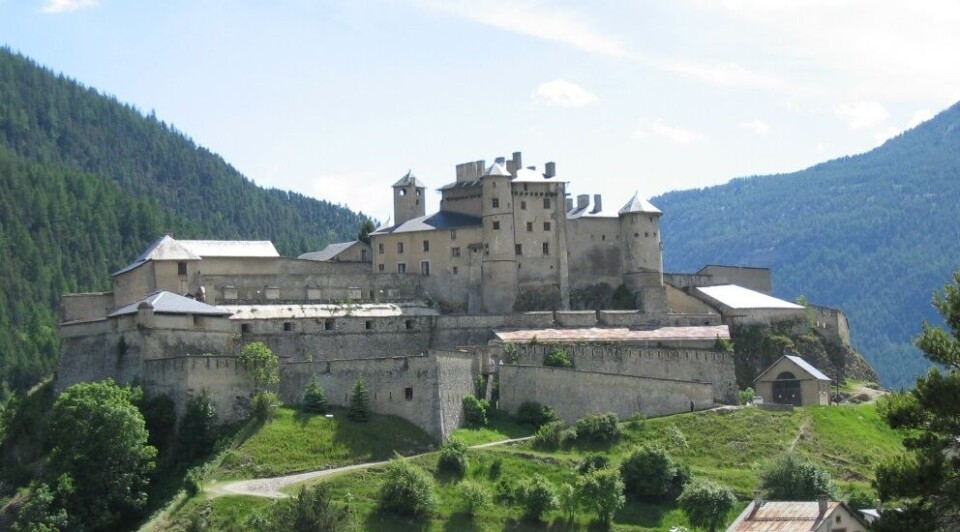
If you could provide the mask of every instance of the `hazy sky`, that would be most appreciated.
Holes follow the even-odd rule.
[[[44,65],[161,118],[221,156],[259,184],[293,190],[346,205],[385,221],[391,214],[390,185],[411,168],[432,189],[454,180],[454,164],[522,151],[527,166],[556,160],[558,174],[571,182],[571,193],[603,193],[605,206],[620,206],[635,190],[648,197],[668,190],[709,186],[740,176],[797,170],[831,158],[866,151],[960,100],[960,3],[911,1],[744,0],[616,1],[327,1],[295,0],[247,1],[0,0],[0,42]]]

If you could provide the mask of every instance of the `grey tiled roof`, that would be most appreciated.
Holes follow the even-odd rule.
[[[419,188],[425,188],[425,185],[413,174],[412,170],[408,170],[407,174],[402,177],[402,178],[392,185],[394,187],[403,187],[407,186],[411,184]]]
[[[114,276],[130,271],[151,260],[174,260],[178,261],[199,260],[205,257],[280,257],[271,241],[232,241],[210,240],[176,240],[169,235],[165,235],[154,242],[130,264],[112,274]]]
[[[457,181],[444,185],[437,189],[441,191],[453,189],[458,188],[466,188],[480,186],[481,182],[478,178],[477,180],[465,181]]]
[[[639,197],[639,193],[635,193],[631,199],[619,210],[619,214],[638,213],[663,214],[660,210],[648,201]]]
[[[354,241],[330,244],[323,249],[319,251],[304,253],[297,258],[318,261],[327,261],[331,260],[354,245],[359,243],[359,241],[355,240]]]
[[[399,233],[476,226],[480,226],[482,222],[481,218],[464,214],[442,211],[433,214],[420,217],[409,220],[401,224],[379,229],[372,234]]]
[[[484,177],[489,176],[495,176],[510,177],[510,174],[502,164],[498,163],[494,163],[489,167],[488,167],[484,174]]]
[[[217,316],[229,316],[232,312],[214,306],[166,291],[160,291],[149,295],[142,299],[121,307],[108,314],[108,318],[124,315],[136,314],[140,305],[145,302],[152,306],[154,313],[169,314],[183,314]]]

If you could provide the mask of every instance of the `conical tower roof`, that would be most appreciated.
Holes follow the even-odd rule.
[[[392,187],[405,187],[411,185],[411,184],[418,188],[426,188],[424,184],[413,174],[412,170],[408,170],[408,171],[402,178],[392,185]]]
[[[638,191],[618,212],[619,215],[623,215],[633,213],[658,214],[663,214],[660,210],[647,200],[640,198]]]
[[[502,164],[498,163],[493,163],[484,173],[482,177],[493,176],[511,177],[511,175]]]

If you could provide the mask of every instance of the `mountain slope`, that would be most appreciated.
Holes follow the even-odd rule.
[[[53,370],[58,350],[55,313],[61,293],[110,289],[109,274],[125,264],[166,230],[182,238],[265,239],[274,241],[281,253],[291,255],[320,248],[330,242],[354,237],[363,217],[345,208],[294,193],[258,187],[218,157],[159,120],[40,67],[28,59],[0,47],[0,257],[0,401],[8,388],[25,389]]]
[[[929,303],[931,295],[960,263],[960,103],[925,123],[864,154],[833,160],[796,173],[735,179],[726,184],[704,189],[668,193],[652,200],[664,211],[665,267],[671,271],[693,271],[708,263],[764,266],[774,269],[774,293],[789,300],[803,294],[815,303],[843,308],[850,320],[854,343],[876,368],[884,384],[892,387],[912,384],[913,376],[928,365],[911,342],[919,331],[921,319],[939,320]]]

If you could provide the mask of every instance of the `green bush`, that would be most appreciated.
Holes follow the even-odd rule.
[[[628,426],[631,430],[638,431],[642,430],[644,428],[646,419],[645,415],[641,412],[636,412],[632,414],[628,422]]]
[[[479,399],[472,395],[468,394],[463,399],[464,418],[467,425],[475,427],[484,426],[488,423],[487,413],[489,409],[489,403],[485,400]]]
[[[349,405],[348,418],[354,421],[363,422],[368,422],[372,414],[370,403],[369,394],[362,374],[355,383],[351,396]]]
[[[212,452],[217,439],[217,423],[218,417],[216,407],[213,403],[207,390],[203,389],[200,393],[189,399],[179,422],[175,438],[175,458],[183,463],[188,464]]]
[[[734,506],[736,499],[732,491],[726,487],[709,480],[697,479],[686,486],[678,499],[678,504],[692,525],[712,532],[719,529],[724,523],[727,515]]]
[[[437,507],[437,496],[435,482],[426,471],[405,459],[397,457],[389,462],[378,495],[378,508],[384,511],[416,516],[421,515],[428,515]]]
[[[186,474],[183,481],[183,487],[189,497],[193,497],[202,491],[203,474],[204,474],[202,466],[198,466],[187,470]]]
[[[568,520],[572,520],[576,514],[580,501],[576,488],[572,485],[568,483],[563,483],[557,490],[558,504],[561,511]]]
[[[574,427],[565,428],[565,424],[561,421],[554,421],[540,426],[533,438],[532,444],[535,448],[552,450],[557,449],[565,443],[576,438],[576,431]]]
[[[676,451],[680,450],[680,451],[688,449],[689,445],[686,437],[682,430],[672,423],[667,426],[665,437],[670,449]]]
[[[559,502],[552,484],[540,474],[534,474],[533,477],[523,484],[519,491],[519,501],[523,508],[525,517],[532,520],[539,521],[543,514],[558,507]]]
[[[461,502],[463,511],[469,515],[473,516],[491,505],[491,497],[489,493],[482,484],[468,480],[460,483],[457,489]]]
[[[538,427],[550,422],[558,420],[559,418],[555,411],[550,407],[534,401],[528,401],[521,404],[518,408],[516,416],[518,422]]]
[[[349,507],[341,502],[335,501],[329,487],[322,483],[310,488],[302,488],[296,497],[283,500],[274,505],[269,514],[252,528],[262,532],[285,532],[294,531],[335,532],[356,530],[357,524]]]
[[[442,472],[451,474],[459,478],[464,476],[468,468],[467,445],[461,441],[454,438],[452,438],[443,444],[439,452],[438,466],[438,470]]]
[[[605,454],[594,453],[586,456],[577,466],[577,472],[582,475],[597,469],[603,469],[609,466],[609,457]]]
[[[593,470],[577,479],[577,485],[578,497],[582,504],[593,511],[601,523],[609,524],[615,513],[625,504],[624,483],[618,470],[614,468]]]
[[[560,348],[555,348],[545,355],[543,362],[543,366],[566,368],[573,368],[574,364],[572,359],[564,349]]]
[[[765,490],[767,498],[771,500],[815,500],[819,497],[835,498],[836,494],[836,488],[833,483],[828,472],[820,466],[803,460],[794,454],[790,453],[782,456],[768,468],[761,472],[761,489]]]
[[[504,505],[511,505],[518,501],[518,497],[520,488],[507,478],[503,478],[495,485],[495,501]]]
[[[675,496],[689,477],[688,471],[684,468],[678,467],[670,455],[662,446],[655,444],[644,444],[633,451],[623,462],[620,467],[621,474],[627,491],[636,498],[656,502],[670,499],[671,495]]]
[[[606,413],[604,414],[593,414],[585,416],[576,422],[575,427],[578,441],[587,441],[599,443],[609,443],[618,440],[622,435],[617,415],[613,413]]]
[[[747,388],[738,392],[739,403],[742,405],[746,405],[752,402],[756,394],[753,388],[747,386]]]
[[[309,413],[326,414],[327,400],[324,390],[319,384],[317,377],[313,375],[304,390],[302,401],[302,411]]]
[[[253,414],[256,420],[263,422],[272,420],[276,414],[276,410],[281,404],[279,397],[276,393],[268,391],[260,391],[253,396],[252,401]]]

